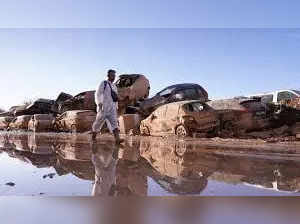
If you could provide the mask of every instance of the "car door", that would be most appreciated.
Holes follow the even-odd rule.
[[[175,128],[179,123],[179,117],[178,117],[180,105],[178,104],[170,104],[166,105],[166,110],[165,117],[163,121],[162,126],[163,131],[172,134],[170,133],[174,133]]]
[[[165,117],[166,119],[166,112],[167,106],[165,105],[160,107],[156,110],[150,115],[150,120],[152,132],[155,134],[156,133],[164,133],[166,129],[165,130],[164,126],[166,122]]]

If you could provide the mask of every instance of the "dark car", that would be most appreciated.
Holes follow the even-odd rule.
[[[27,106],[21,106],[15,109],[14,114],[14,116],[28,115],[41,114],[50,114],[51,112],[51,108],[54,103],[54,101],[53,100],[45,99],[39,99],[35,101]]]
[[[74,110],[91,110],[96,112],[95,95],[95,91],[85,91],[87,92],[83,92],[59,104],[58,108],[58,112],[61,114],[67,111]]]
[[[61,92],[55,101],[55,103],[53,104],[51,109],[54,114],[58,114],[59,110],[59,105],[68,100],[72,98],[73,98],[73,96],[69,94],[62,92]]]
[[[164,89],[158,93],[153,97],[148,99],[146,99],[140,103],[140,111],[146,116],[147,116],[152,113],[155,109],[162,105],[169,103],[188,100],[199,100],[202,102],[207,102],[208,100],[208,94],[206,90],[204,88],[197,84],[176,84],[178,85],[173,85],[168,87]]]

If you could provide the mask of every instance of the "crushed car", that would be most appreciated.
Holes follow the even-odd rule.
[[[236,98],[232,99],[218,100],[208,102],[208,105],[218,112],[218,114],[220,121],[220,128],[222,131],[226,131],[233,135],[238,135],[244,132],[256,130],[260,130],[266,128],[270,126],[270,120],[272,112],[267,106],[267,105],[261,102],[260,99],[240,98]]]
[[[119,109],[119,114],[124,114],[125,111],[128,105],[136,105],[137,101],[142,101],[147,98],[149,97],[150,89],[150,83],[148,79],[143,75],[139,74],[122,74],[124,75],[120,75],[118,80],[116,81],[116,85],[118,89],[119,100],[118,111]]]
[[[176,84],[178,85],[173,85],[168,87],[164,89],[158,93],[153,97],[148,99],[146,99],[140,103],[139,107],[139,111],[146,117],[150,114],[156,109],[160,106],[169,103],[188,100],[199,100],[202,102],[207,102],[208,100],[208,94],[206,90],[204,88],[197,84]]]
[[[205,103],[201,101],[193,100],[195,101],[183,101],[167,104],[161,106],[157,109],[146,119],[142,121],[140,127],[140,131],[142,135],[151,135],[155,136],[170,135],[175,135],[183,137],[191,136],[195,133],[202,133],[217,132],[219,124],[218,117],[217,113],[209,106]]]
[[[9,130],[28,130],[28,124],[29,122],[32,117],[32,115],[24,115],[16,117],[10,122],[8,129]]]
[[[73,111],[68,111],[57,117],[56,118],[53,123],[55,131],[67,132],[71,132],[73,133],[90,131],[93,123],[95,121],[96,117],[96,112],[89,110],[71,110]]]
[[[41,99],[43,98],[36,100],[32,103],[28,105],[24,105],[16,108],[14,112],[14,116],[28,115],[41,114],[47,114],[51,113],[51,108],[55,101],[47,99]]]
[[[11,121],[15,118],[14,117],[8,116],[4,117],[0,117],[0,130],[7,130],[7,129],[9,126],[10,122],[13,122]]]
[[[72,98],[59,103],[58,108],[58,113],[61,114],[62,114],[67,111],[76,110],[91,110],[96,112],[95,95],[95,91],[87,91],[80,93]]]

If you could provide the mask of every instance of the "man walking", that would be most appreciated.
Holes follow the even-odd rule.
[[[120,139],[118,126],[117,109],[118,102],[117,87],[113,83],[116,77],[116,70],[109,70],[107,76],[109,78],[101,83],[96,91],[95,96],[95,102],[97,106],[97,114],[96,119],[92,127],[92,140],[95,140],[97,134],[101,129],[105,121],[108,120],[111,125],[116,142],[117,145],[121,143],[125,140]]]

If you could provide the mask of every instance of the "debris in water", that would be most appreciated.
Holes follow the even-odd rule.
[[[49,173],[51,174],[44,175],[43,178],[44,179],[48,177],[52,179],[56,174],[54,173]]]
[[[9,182],[4,185],[6,185],[12,187],[14,187],[16,184],[12,182]]]

